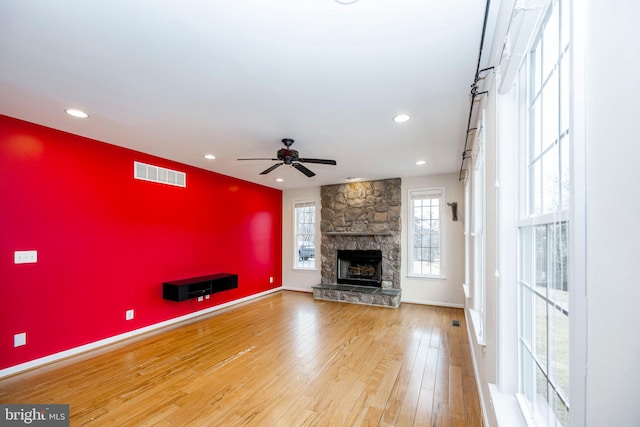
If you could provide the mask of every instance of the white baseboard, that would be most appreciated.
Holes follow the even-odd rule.
[[[406,299],[402,298],[400,302],[425,305],[445,307],[455,308],[459,308],[463,309],[464,308],[464,304],[451,303],[443,302],[428,301],[424,300],[410,299]]]
[[[138,329],[67,350],[0,370],[0,379],[14,374],[57,361],[105,346],[168,326],[189,320],[238,304],[265,296],[283,289],[282,286],[245,297],[185,315],[164,321]]]
[[[484,426],[489,426],[489,424],[485,397],[482,388],[480,381],[476,359],[476,356],[474,339],[475,333],[471,331],[473,327],[470,323],[470,316],[467,308],[465,311],[465,319],[467,328],[467,338],[470,349],[472,364],[474,372],[475,380],[480,401],[482,415],[484,423]]]
[[[313,291],[312,289],[306,288],[299,288],[288,286],[284,286],[284,285],[280,288],[283,290],[294,291],[299,292],[312,293]]]

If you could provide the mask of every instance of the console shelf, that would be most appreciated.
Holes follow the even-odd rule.
[[[238,287],[238,274],[219,273],[216,274],[191,278],[168,282],[163,282],[163,299],[179,302],[198,297],[227,290],[233,289]]]

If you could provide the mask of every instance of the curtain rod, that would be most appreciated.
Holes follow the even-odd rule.
[[[473,83],[471,86],[471,97],[465,141],[459,175],[459,181],[461,181],[464,168],[465,161],[468,157],[468,141],[470,132],[476,128],[471,129],[471,123],[475,98],[487,93],[487,91],[477,93],[478,88],[477,84],[480,79],[480,74],[486,71],[492,70],[495,67],[490,67],[482,69],[480,67],[487,25],[490,6],[490,0],[487,0],[486,2],[481,39],[479,49],[477,65]]]

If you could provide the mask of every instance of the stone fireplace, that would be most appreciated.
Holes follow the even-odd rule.
[[[321,271],[322,283],[313,287],[314,298],[393,307],[400,306],[400,245],[401,219],[400,215],[401,193],[401,178],[383,180],[321,186]]]

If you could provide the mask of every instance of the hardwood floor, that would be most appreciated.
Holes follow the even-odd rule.
[[[192,323],[165,329],[27,372],[0,380],[0,403],[70,403],[71,425],[124,426],[292,426],[307,425],[330,426],[482,426],[481,414],[468,345],[463,310],[403,303],[396,309],[314,300],[310,294],[282,291],[252,302],[233,307]],[[460,327],[450,326],[453,319],[460,320]]]

